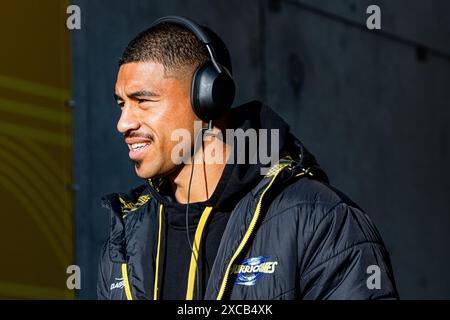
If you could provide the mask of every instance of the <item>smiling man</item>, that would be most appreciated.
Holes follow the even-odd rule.
[[[126,193],[116,193],[104,197],[104,205],[111,210],[111,231],[101,253],[97,297],[104,299],[368,299],[397,297],[389,256],[378,232],[366,214],[350,199],[330,185],[327,176],[301,142],[291,133],[287,124],[267,106],[255,101],[230,109],[234,96],[231,60],[223,41],[209,29],[182,17],[167,17],[158,21],[131,41],[123,53],[115,87],[115,99],[122,112],[116,128],[123,136],[136,173],[146,183]],[[266,139],[237,139],[221,134],[228,128],[246,134],[251,130],[277,133]],[[267,168],[261,158],[261,150],[272,150],[277,145],[278,162]],[[174,139],[174,133],[180,130],[189,133],[189,139]],[[213,154],[206,150],[225,150],[215,161],[209,161]],[[172,152],[181,145],[186,152]],[[203,129],[195,130],[197,120]]]

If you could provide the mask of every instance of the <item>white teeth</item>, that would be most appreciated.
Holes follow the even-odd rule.
[[[131,147],[133,150],[134,151],[139,150],[139,149],[144,147],[148,145],[148,143],[135,143],[131,145]]]

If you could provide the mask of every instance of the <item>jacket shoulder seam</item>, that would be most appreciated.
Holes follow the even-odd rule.
[[[307,276],[312,272],[322,265],[337,257],[342,254],[359,246],[372,244],[375,245],[382,247],[380,248],[385,248],[381,242],[377,241],[369,241],[365,240],[354,244],[342,250],[328,258],[321,262],[317,264],[310,270],[301,276],[301,278],[305,278]]]
[[[294,208],[301,207],[307,205],[317,204],[328,205],[330,206],[331,210],[327,210],[327,212],[325,216],[329,215],[327,214],[338,205],[342,203],[343,202],[333,203],[335,202],[321,201],[313,201],[307,200],[305,201],[301,201],[294,204],[280,211],[273,215],[272,215],[262,222],[261,225],[263,225],[268,222],[274,218],[279,216]],[[320,220],[319,224],[320,224],[325,217],[324,217]]]

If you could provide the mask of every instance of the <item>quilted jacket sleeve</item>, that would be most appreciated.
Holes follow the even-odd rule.
[[[329,208],[317,222],[311,222],[313,232],[302,256],[300,265],[299,284],[301,298],[306,299],[397,299],[398,297],[389,256],[379,234],[374,225],[365,213],[358,209],[341,202]]]

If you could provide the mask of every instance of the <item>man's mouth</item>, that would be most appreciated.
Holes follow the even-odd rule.
[[[136,143],[128,144],[130,151],[129,150],[129,155],[130,159],[134,161],[138,161],[143,160],[145,154],[148,150],[150,147],[151,143],[149,142],[139,142],[141,143]]]
[[[133,151],[136,151],[140,149],[149,145],[149,143],[135,143],[130,146]]]

